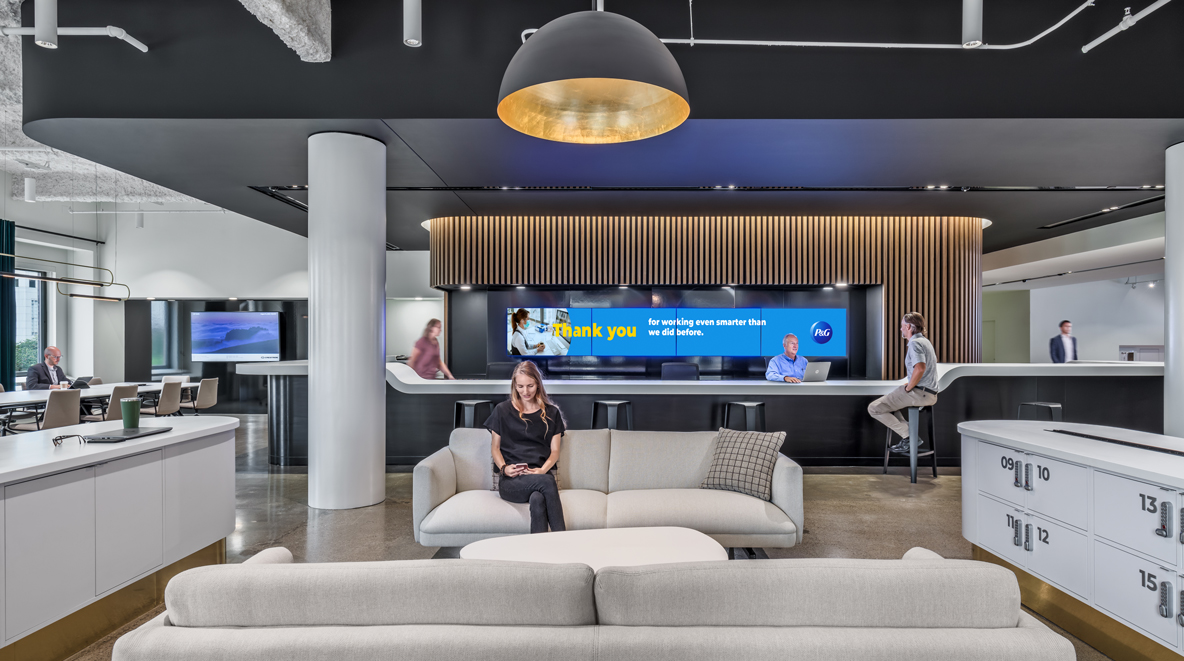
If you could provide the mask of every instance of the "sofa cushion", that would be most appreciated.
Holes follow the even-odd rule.
[[[597,576],[595,589],[599,622],[603,625],[660,626],[707,626],[949,628],[983,629],[1016,627],[1020,617],[1020,594],[1014,573],[993,564],[962,560],[907,560],[793,559],[752,562],[698,563],[602,568]]]
[[[457,428],[452,431],[449,440],[449,447],[452,453],[456,472],[456,489],[459,492],[479,489],[490,490],[492,481],[491,466],[491,433],[485,428]]]
[[[720,534],[767,534],[796,535],[796,526],[786,514],[772,503],[734,492],[692,488],[688,489],[645,489],[613,492],[608,495],[607,525],[611,528],[629,527],[670,526],[690,528],[709,535]]]
[[[733,491],[768,501],[772,500],[772,476],[775,464],[786,436],[785,431],[771,432],[741,431],[721,428],[718,433],[708,474],[700,484],[701,488]]]
[[[568,530],[602,529],[607,527],[607,494],[600,491],[587,489],[567,489],[559,491],[564,514],[565,523]]]
[[[422,532],[433,534],[457,533],[496,534],[525,534],[530,532],[529,504],[515,504],[502,500],[498,492],[485,489],[459,492],[438,506],[425,517],[420,526]]]
[[[183,572],[169,581],[164,595],[170,622],[176,627],[284,627],[350,625],[456,624],[510,626],[572,626],[596,624],[592,590],[593,573],[587,565],[459,560],[419,560],[403,561],[299,564],[227,565],[201,567]],[[524,585],[547,599],[522,599]]]
[[[427,515],[421,524],[421,531],[431,534],[493,534],[497,535],[518,534],[528,534],[530,529],[529,505],[513,503],[502,500],[499,493],[486,490],[472,490],[458,493],[440,505]],[[568,529],[606,528],[607,495],[599,491],[587,490],[560,490],[560,496],[564,511],[565,523]]]
[[[608,492],[608,479],[610,450],[610,431],[606,429],[584,430],[572,430],[568,429],[561,440],[559,467],[561,489],[585,489]]]
[[[609,459],[608,486],[610,492],[638,489],[687,489],[698,488],[707,473],[717,432],[665,432],[612,430]]]

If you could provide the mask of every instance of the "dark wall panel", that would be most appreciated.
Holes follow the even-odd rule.
[[[152,348],[151,325],[151,301],[129,300],[124,303],[124,327],[125,339],[124,362],[124,377],[126,381],[143,382],[151,381]]]

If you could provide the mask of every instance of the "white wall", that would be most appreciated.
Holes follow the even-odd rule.
[[[1049,340],[1059,332],[1058,323],[1066,318],[1073,322],[1073,333],[1078,339],[1078,359],[1083,360],[1118,360],[1118,346],[1127,344],[1160,345],[1164,344],[1164,289],[1161,283],[1152,289],[1145,282],[1132,289],[1129,285],[1108,280],[1050,288],[1033,289],[1030,294],[1030,317],[1031,323],[1030,354],[1031,362],[1050,363]]]
[[[397,355],[410,355],[414,344],[421,336],[427,321],[434,318],[443,320],[443,298],[421,301],[387,299],[386,320],[387,354],[392,356]]]

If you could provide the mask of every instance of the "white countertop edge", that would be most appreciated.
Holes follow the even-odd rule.
[[[215,416],[189,416],[178,418],[153,418],[141,419],[142,427],[174,427],[173,431],[118,443],[80,444],[77,439],[67,439],[61,446],[53,447],[52,438],[63,434],[77,434],[88,435],[121,428],[121,421],[90,423],[50,430],[0,437],[0,485],[13,483],[102,463],[225,432],[231,432],[239,426],[238,418]]]
[[[895,381],[865,380],[833,380],[822,383],[790,384],[753,380],[664,381],[651,379],[643,380],[578,380],[548,379],[547,391],[557,394],[649,394],[694,395],[725,391],[731,395],[803,394],[808,395],[882,395],[904,383],[904,379]],[[943,391],[959,378],[975,376],[1002,377],[1047,376],[1125,376],[1163,376],[1163,362],[1076,362],[1064,364],[1038,363],[943,363],[938,365],[938,391]],[[393,362],[386,365],[386,380],[396,390],[409,394],[480,394],[503,395],[508,392],[508,380],[430,380],[421,378],[406,364]],[[276,363],[256,363],[240,364],[237,369],[239,374],[300,376],[308,374],[308,361],[287,361]]]
[[[959,432],[968,437],[1118,474],[1145,481],[1184,490],[1184,456],[1180,456],[1083,438],[1050,433],[1044,430],[1056,428],[1151,445],[1157,445],[1184,452],[1184,438],[1166,436],[1108,426],[1042,421],[993,420],[963,422],[958,425]]]

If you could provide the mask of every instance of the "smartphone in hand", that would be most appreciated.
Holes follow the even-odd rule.
[[[527,463],[518,463],[512,465],[521,472],[527,470],[529,467]]]

